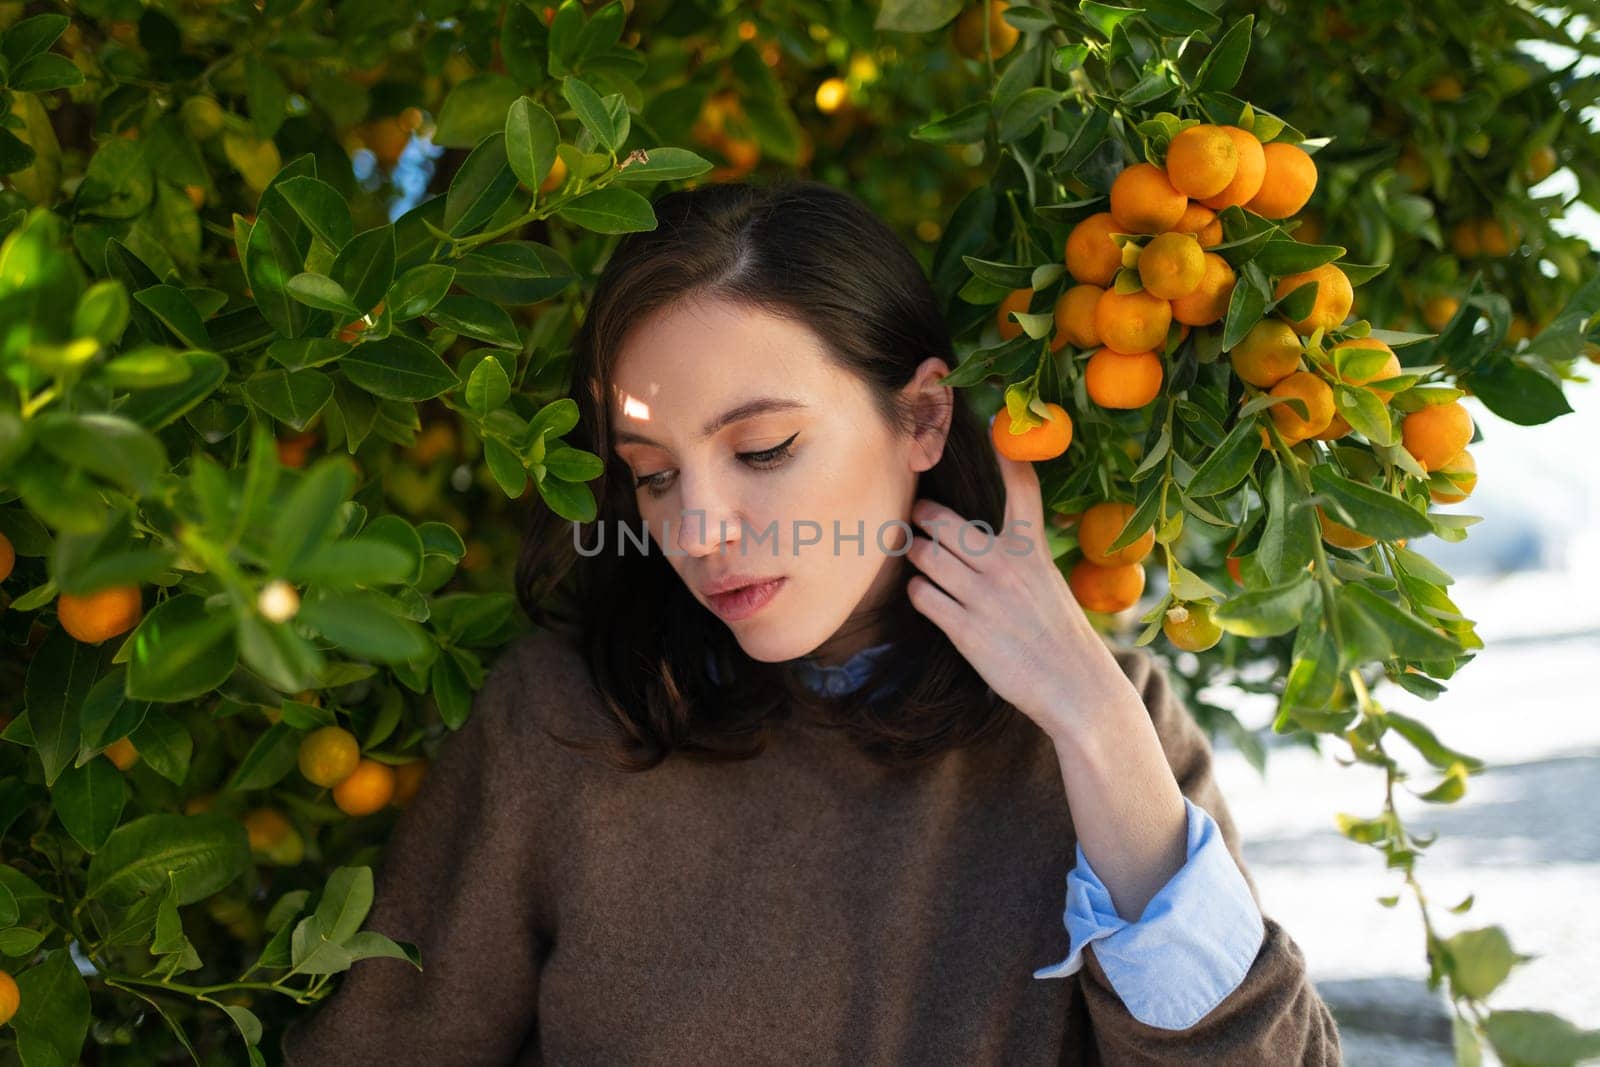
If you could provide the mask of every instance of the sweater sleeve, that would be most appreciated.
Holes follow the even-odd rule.
[[[418,946],[422,970],[400,958],[359,959],[338,980],[336,991],[287,1027],[279,1043],[285,1067],[340,1067],[374,1063],[448,1065],[511,1063],[536,1026],[539,967],[548,945],[538,929],[532,838],[538,831],[525,772],[517,782],[519,740],[529,708],[520,646],[515,642],[496,659],[462,728],[444,738],[419,791],[398,817],[383,852],[365,927]]]
[[[1260,945],[1238,985],[1191,1025],[1183,1029],[1157,1028],[1137,1019],[1122,1000],[1095,943],[1086,946],[1078,978],[1102,1061],[1110,1067],[1195,1063],[1267,1063],[1313,1067],[1340,1067],[1342,1057],[1336,1021],[1309,979],[1303,953],[1277,921],[1263,915]],[[1258,909],[1260,892],[1243,861],[1240,836],[1214,777],[1212,751],[1206,735],[1185,708],[1154,658],[1142,649],[1119,649],[1116,654],[1145,703],[1184,797],[1210,814]]]

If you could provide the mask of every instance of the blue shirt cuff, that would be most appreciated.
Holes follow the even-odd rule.
[[[1187,858],[1184,864],[1155,895],[1136,922],[1118,915],[1108,891],[1077,846],[1075,867],[1068,875],[1064,921],[1072,951],[1063,961],[1034,972],[1034,978],[1066,977],[1083,966],[1082,952],[1087,943],[1097,942],[1095,955],[1119,997],[1136,1020],[1159,1029],[1180,1030],[1193,1026],[1241,984],[1265,937],[1263,917],[1211,814],[1183,796],[1187,817]]]

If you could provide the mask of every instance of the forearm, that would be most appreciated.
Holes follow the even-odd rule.
[[[1155,726],[1137,691],[1129,685],[1124,693],[1081,706],[1048,731],[1055,745],[1079,847],[1108,890],[1118,913],[1130,921],[1137,920],[1150,900],[1185,863],[1187,817],[1180,788],[1162,748]]]

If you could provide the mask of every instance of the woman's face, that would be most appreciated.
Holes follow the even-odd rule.
[[[938,462],[948,430],[953,390],[936,382],[951,369],[936,356],[924,361],[904,393],[918,405],[918,432],[895,434],[874,406],[867,384],[831,362],[815,334],[789,318],[709,297],[657,312],[629,332],[619,356],[611,405],[612,447],[632,473],[638,510],[652,541],[700,602],[724,620],[750,657],[771,663],[815,653],[818,662],[838,663],[853,652],[888,638],[862,623],[864,612],[885,602],[902,578],[903,553],[918,474]],[[742,578],[765,585],[730,598],[713,594],[714,584]],[[607,550],[615,550],[615,531],[607,531]]]

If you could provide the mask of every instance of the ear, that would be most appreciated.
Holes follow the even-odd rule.
[[[951,368],[939,357],[930,357],[920,364],[912,380],[905,388],[908,399],[912,402],[916,418],[912,455],[913,469],[919,473],[933,467],[940,461],[948,435],[956,399],[954,387],[939,384],[939,379],[951,373]]]

